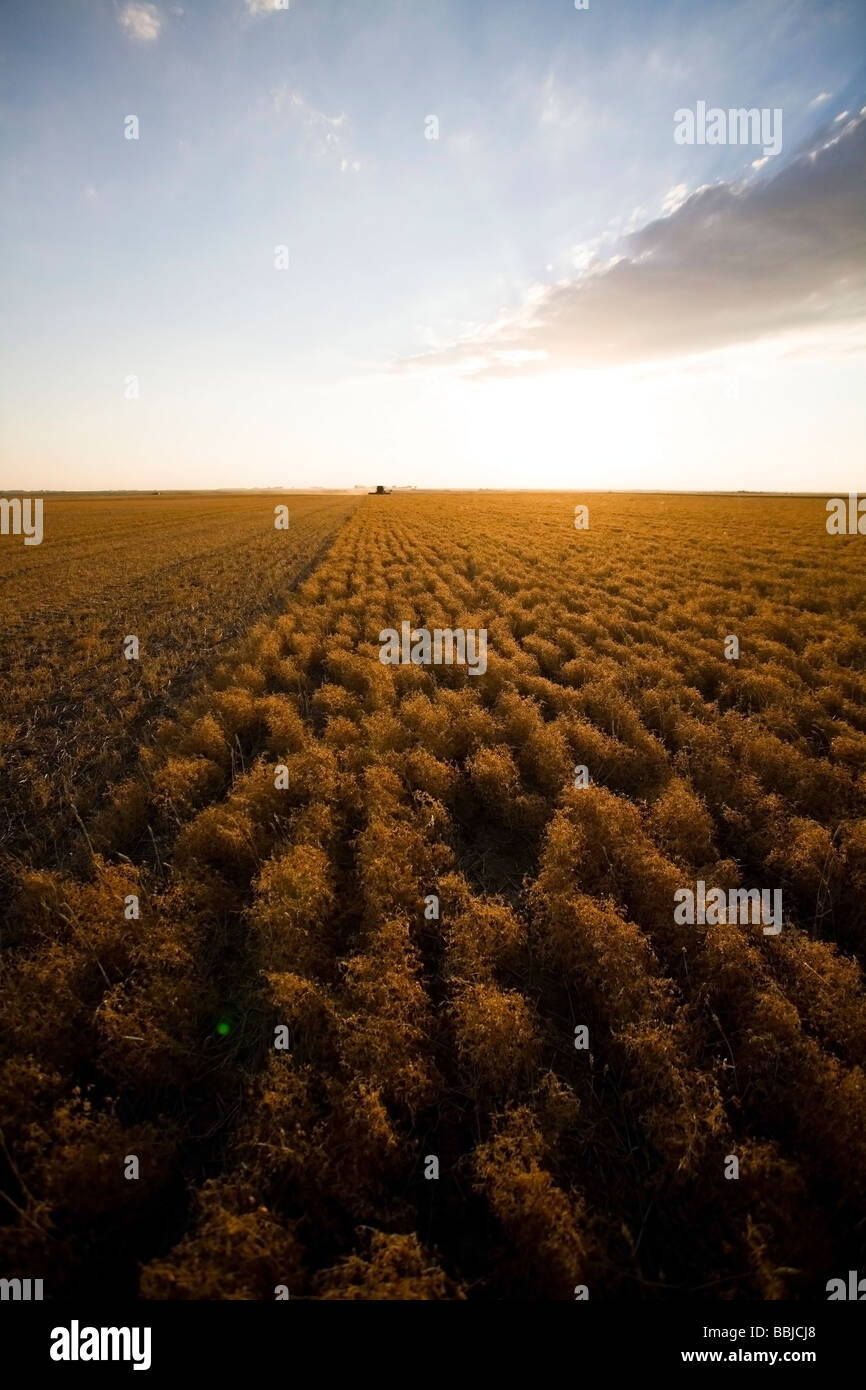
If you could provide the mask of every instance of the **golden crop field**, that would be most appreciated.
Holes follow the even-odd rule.
[[[177,495],[97,499],[47,498],[44,507],[45,539],[31,548],[12,536],[0,537],[0,677],[4,697],[0,714],[0,748],[9,789],[3,796],[0,845],[30,846],[48,836],[60,853],[59,834],[97,798],[135,755],[138,744],[201,664],[282,597],[321,554],[354,503],[345,497],[295,496],[290,499],[289,531],[274,530],[274,496],[248,495]],[[145,657],[137,663],[121,659],[125,635],[136,634]]]
[[[274,532],[272,498],[57,502],[52,540],[34,554],[3,540],[4,820],[10,827],[0,1003],[0,1262],[5,1271],[51,1275],[53,1289],[171,1299],[387,1299],[810,1299],[866,1257],[866,999],[860,962],[866,941],[866,583],[861,536],[829,535],[821,497],[415,492],[291,501],[291,530]],[[385,633],[486,633],[477,661],[383,660]],[[739,917],[728,907],[758,889],[777,914]],[[121,643],[130,632],[142,637],[138,661],[124,660]],[[575,528],[575,506],[588,507],[588,529]]]

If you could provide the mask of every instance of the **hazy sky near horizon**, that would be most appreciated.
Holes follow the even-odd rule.
[[[4,0],[0,13],[0,487],[11,489],[355,485],[866,490],[866,6],[862,0],[590,0],[586,11],[567,0],[291,0],[184,0],[177,4],[97,0]],[[674,111],[698,106],[781,109],[782,150],[765,158],[760,144],[677,144]]]

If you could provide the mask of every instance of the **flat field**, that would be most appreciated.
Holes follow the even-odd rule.
[[[0,1266],[47,1280],[53,1294],[88,1291],[158,1299],[273,1299],[276,1288],[314,1299],[573,1299],[580,1285],[599,1298],[813,1299],[866,1258],[866,663],[864,539],[827,535],[822,497],[400,493],[291,501],[291,531],[274,532],[272,499],[57,503],[40,549],[2,539],[7,909],[0,1000]],[[381,631],[410,628],[486,630],[486,667],[382,663]],[[699,886],[782,893],[782,931],[752,921],[678,921],[676,895]],[[127,633],[142,637],[139,661],[122,659]],[[589,529],[574,529],[578,503],[589,506]],[[84,789],[58,804],[63,784]]]
[[[84,814],[130,760],[160,714],[166,712],[198,668],[257,617],[274,606],[320,556],[355,502],[343,496],[301,496],[169,494],[152,496],[87,498],[49,497],[44,502],[44,539],[39,546],[25,546],[19,537],[0,536],[0,748],[10,791],[0,799],[0,845],[41,848],[47,834],[58,854],[74,808]],[[125,636],[137,635],[142,655],[138,662],[123,659]],[[289,507],[289,531],[276,531],[274,507],[283,502]]]

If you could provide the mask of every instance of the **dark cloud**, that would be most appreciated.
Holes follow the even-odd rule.
[[[521,309],[467,339],[409,360],[404,366],[462,366],[468,373],[486,375],[643,362],[752,342],[781,332],[837,326],[866,318],[866,116],[862,113],[824,126],[778,174],[768,176],[768,167],[746,182],[716,184],[695,192],[671,214],[622,239],[615,257],[573,281],[543,288]]]

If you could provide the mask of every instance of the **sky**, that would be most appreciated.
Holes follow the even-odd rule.
[[[866,490],[866,7],[862,0],[587,0],[385,0],[185,0],[178,4],[96,0],[2,0],[0,25],[0,485],[9,490],[353,486],[744,489],[839,492]],[[727,117],[738,108],[765,112],[763,133]]]

